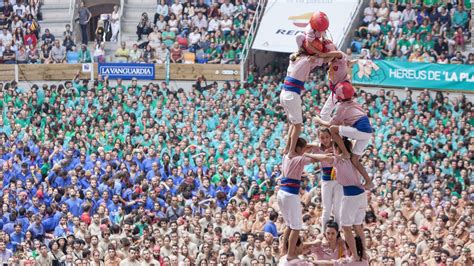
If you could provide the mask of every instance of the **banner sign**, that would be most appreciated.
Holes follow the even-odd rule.
[[[455,90],[474,91],[474,66],[470,65],[441,64],[425,63],[416,63],[395,61],[375,60],[358,60],[352,70],[352,80],[354,84],[396,87],[402,87],[428,89]]]
[[[359,4],[360,0],[268,0],[267,4],[252,47],[253,49],[277,52],[290,53],[297,51],[298,49],[295,37],[298,33],[303,33],[314,11],[322,11],[328,16],[329,22],[329,28],[327,33],[327,37],[332,40],[339,47],[344,37],[346,29],[348,29]]]
[[[120,78],[126,80],[130,80],[133,78],[140,80],[155,80],[155,64],[143,64],[121,63],[99,63],[98,68],[98,74],[104,76],[108,74],[109,78],[115,79]]]

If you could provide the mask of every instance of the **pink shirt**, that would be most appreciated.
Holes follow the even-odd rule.
[[[291,77],[300,81],[305,82],[307,79],[310,72],[317,66],[322,66],[323,64],[323,59],[321,58],[317,58],[313,56],[301,55],[294,61],[290,60],[289,65],[287,71],[287,76]]]
[[[311,153],[318,154],[326,154],[333,153],[333,149],[332,147],[325,150],[323,150],[319,147],[314,147],[311,151]],[[333,163],[325,161],[321,161],[320,163],[321,167],[333,167]]]
[[[337,125],[352,126],[356,122],[362,117],[367,115],[365,111],[363,110],[361,105],[354,101],[347,101],[343,102],[340,102],[337,106],[336,112],[332,118],[329,123],[332,125]]]
[[[333,250],[328,246],[321,246],[310,249],[312,253],[316,254],[317,261],[318,260],[337,260],[341,258],[341,256],[345,258],[348,254],[346,247],[346,246],[343,242],[339,242],[339,243],[335,250]]]
[[[342,58],[338,59],[336,58],[330,65],[330,67],[328,73],[328,79],[334,84],[347,80],[350,80],[349,71],[349,65],[348,67],[349,60],[348,56],[345,54],[343,54]]]
[[[304,166],[312,163],[312,161],[310,158],[303,156],[297,156],[291,159],[290,160],[286,154],[283,159],[282,166],[282,172],[284,177],[292,179],[300,180],[304,169]]]
[[[352,163],[350,159],[341,160],[336,157],[334,157],[334,166],[336,170],[337,182],[343,186],[357,186],[363,189],[364,189],[358,171]]]

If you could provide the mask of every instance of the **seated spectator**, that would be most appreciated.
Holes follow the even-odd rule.
[[[213,33],[217,31],[218,29],[219,31],[220,23],[217,19],[216,17],[212,17],[209,22],[208,25],[207,29],[208,33]]]
[[[79,51],[78,53],[77,48],[74,44],[71,48],[71,50],[67,52],[67,63],[72,64],[80,63],[79,62]]]
[[[199,11],[196,16],[193,17],[192,21],[192,25],[193,27],[197,27],[200,31],[202,29],[207,30],[208,28],[208,23],[207,19],[203,14],[203,13]]]
[[[176,42],[175,42],[170,50],[170,58],[172,63],[182,63],[184,58],[184,56],[183,52],[180,48],[178,43]]]
[[[72,39],[74,38],[75,34],[72,30],[70,25],[68,24],[66,24],[65,27],[65,31],[63,33],[63,39],[64,39],[68,36]]]
[[[142,13],[140,21],[138,25],[137,26],[137,30],[136,32],[138,37],[138,41],[141,41],[143,35],[148,35],[153,30],[151,26],[151,23],[148,18],[148,14],[145,12],[143,13]]]
[[[390,12],[387,6],[385,1],[383,1],[380,5],[380,6],[377,10],[376,15],[377,19],[375,20],[379,23],[380,23],[384,21],[387,21],[389,16],[389,12]]]
[[[170,16],[170,19],[168,21],[169,30],[172,32],[176,33],[175,34],[179,33],[179,28],[178,30],[179,22],[178,18],[173,12]],[[181,15],[180,16],[181,18]]]
[[[454,33],[454,38],[453,36],[454,44],[454,50],[465,50],[465,39],[464,34],[461,27],[458,27]]]
[[[41,38],[42,42],[47,44],[48,45],[53,45],[51,44],[55,41],[55,37],[54,35],[50,33],[49,29],[45,29],[45,33],[43,34]]]
[[[33,64],[41,63],[40,59],[40,55],[38,50],[37,47],[32,44],[31,43],[28,47],[27,53],[28,59],[28,63]]]
[[[12,48],[10,44],[8,44],[5,46],[5,50],[3,52],[3,60],[5,64],[15,64],[16,62],[16,53]]]
[[[474,65],[474,53],[469,53],[468,58],[466,62],[466,64],[470,65]]]
[[[92,63],[92,59],[90,51],[86,44],[82,44],[79,53],[79,63]]]
[[[17,64],[24,64],[28,63],[28,54],[26,49],[25,46],[21,45],[16,53],[16,56]]]
[[[128,63],[137,63],[139,62],[141,57],[142,57],[142,52],[138,49],[138,45],[137,44],[133,44],[132,48],[129,53]]]
[[[464,57],[460,51],[458,51],[454,54],[456,55],[452,58],[451,57],[450,63],[453,64],[464,64]]]
[[[12,35],[8,29],[8,27],[4,27],[2,30],[2,32],[0,34],[0,39],[4,44],[9,43],[13,40],[13,36]]]
[[[217,2],[214,2],[210,7],[208,10],[207,17],[208,18],[217,18],[221,16],[221,11]]]
[[[67,34],[64,38],[62,46],[63,45],[66,49],[66,51],[70,51],[74,45],[75,46],[76,46],[73,40],[72,41],[72,37],[68,35]]]
[[[169,8],[166,2],[166,0],[160,0],[158,5],[157,6],[153,24],[156,25],[159,20],[160,17],[163,17],[163,20],[168,20],[169,12]]]
[[[148,45],[149,45],[154,49],[156,49],[161,46],[161,41],[162,35],[158,27],[156,26],[155,25],[153,32],[151,32],[148,36]]]
[[[201,34],[198,27],[196,27],[192,30],[194,31],[190,33],[188,39],[189,37],[189,48],[190,52],[194,52],[198,49],[200,48],[198,44],[201,38]]]
[[[155,52],[151,45],[147,45],[147,46],[143,52],[141,59],[140,57],[140,62],[147,63],[156,63],[155,56]]]
[[[164,64],[166,62],[167,58],[167,56],[169,52],[166,45],[163,42],[160,47],[156,51],[156,63],[159,64]]]
[[[170,18],[171,20],[171,15],[174,14],[175,18],[179,17],[183,12],[183,7],[179,0],[175,0],[175,2],[171,5],[170,9],[171,11]]]
[[[381,28],[379,24],[374,20],[368,25],[368,32],[373,36],[378,36],[380,34],[381,30]]]
[[[100,43],[102,44],[97,44],[95,45],[95,49],[93,55],[93,61],[97,63],[102,63],[106,62],[105,51],[105,42]]]
[[[41,63],[45,64],[49,64],[51,63],[50,50],[49,46],[45,43],[44,42],[41,46],[40,55]]]
[[[220,25],[223,35],[226,36],[230,33],[233,23],[230,17],[226,15],[223,15],[222,19],[220,23]]]
[[[167,24],[166,20],[165,22],[165,18],[164,16],[160,16],[158,21],[155,24],[158,29],[160,32],[164,31]]]
[[[401,23],[404,25],[410,21],[415,21],[416,19],[416,13],[414,9],[412,9],[412,7],[410,3],[408,3],[402,13],[401,19]]]
[[[23,34],[23,30],[21,28],[17,28],[14,32],[13,37],[13,42],[18,46],[23,45],[24,38]]]
[[[121,43],[121,47],[118,48],[115,53],[115,62],[122,63],[127,63],[130,56],[130,52],[128,48],[127,49],[126,44],[123,40]]]
[[[225,44],[227,45],[224,45],[223,56],[222,56],[223,58],[221,62],[221,64],[226,64],[235,63],[236,61],[236,55],[234,50],[229,44]]]
[[[376,9],[375,6],[375,2],[371,0],[369,6],[364,9],[364,15],[363,22],[365,25],[369,25],[372,21],[376,20],[377,7]]]
[[[223,3],[220,7],[220,11],[222,15],[226,17],[230,17],[233,16],[235,11],[236,11],[234,6],[231,2],[230,4],[230,0],[224,0],[224,5]]]
[[[446,58],[444,53],[440,54],[437,58],[437,61],[435,61],[439,64],[448,64],[449,62],[448,58]]]
[[[459,27],[463,27],[461,28],[466,29],[469,18],[468,19],[468,14],[464,9],[463,5],[458,5],[456,9],[453,14],[452,21],[452,26],[456,28]]]
[[[30,29],[26,29],[26,32],[24,36],[23,37],[23,41],[24,45],[28,45],[26,46],[32,45],[36,47],[37,43],[37,39],[35,34],[31,32],[31,30]]]
[[[59,40],[55,40],[54,42],[54,46],[51,49],[50,54],[51,58],[51,62],[55,64],[58,63],[65,63],[66,61],[66,49],[63,45],[62,47]]]
[[[394,5],[392,10],[389,15],[389,19],[388,17],[389,22],[388,24],[397,31],[398,28],[401,23],[402,16],[402,12],[399,11],[397,5]]]
[[[167,25],[165,28],[165,31],[162,32],[162,42],[169,48],[175,43],[176,37],[176,33],[170,30],[170,26]]]
[[[191,2],[185,2],[185,5],[183,11],[183,15],[185,15],[191,18],[195,16],[195,11],[194,7]]]
[[[206,64],[208,61],[208,57],[203,49],[198,49],[196,52],[196,62],[200,64]]]

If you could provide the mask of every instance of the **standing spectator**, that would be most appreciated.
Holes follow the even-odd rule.
[[[51,50],[51,62],[54,63],[65,63],[66,61],[66,49],[65,47],[61,45],[59,40],[55,40],[55,43]]]
[[[79,22],[81,30],[82,44],[87,44],[88,42],[87,26],[92,16],[91,12],[89,10],[86,6],[86,5],[85,1],[81,1],[79,10],[78,11],[78,17],[76,20]]]
[[[272,211],[269,216],[269,219],[263,228],[263,231],[269,233],[275,238],[279,237],[278,236],[278,233],[277,228],[275,222],[276,222],[278,218],[278,214],[279,213]]]
[[[48,252],[48,248],[45,244],[41,244],[40,247],[39,256],[36,257],[36,265],[39,266],[46,266],[53,265],[53,261],[54,257]]]
[[[120,26],[120,16],[119,7],[118,5],[114,5],[112,13],[110,19],[112,33],[111,42],[116,42],[118,41],[118,37]]]
[[[159,1],[159,5],[158,3],[156,11],[154,18],[154,22],[153,23],[155,26],[158,20],[159,20],[160,16],[164,16],[163,17],[166,22],[169,18],[169,8],[167,4],[166,5],[166,0],[158,0]]]
[[[3,265],[7,265],[9,261],[9,260],[13,255],[12,251],[6,248],[6,244],[2,238],[0,241],[0,261],[2,264]]]
[[[127,49],[126,44],[123,40],[121,43],[121,46],[116,50],[115,55],[115,61],[121,63],[127,63],[128,60],[130,55],[129,49]]]

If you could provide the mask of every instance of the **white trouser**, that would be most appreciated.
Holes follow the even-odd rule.
[[[326,225],[331,215],[331,211],[335,218],[335,220],[339,225],[340,219],[340,210],[343,193],[341,185],[335,180],[327,181],[322,180],[321,183],[322,202],[323,210],[321,218],[322,228],[324,233]]]
[[[112,34],[111,41],[113,42],[117,42],[118,35],[120,27],[120,20],[117,21],[111,24]]]
[[[320,116],[323,121],[329,122],[331,119],[331,115],[334,110],[336,106],[337,101],[335,95],[331,92],[326,101],[323,107],[320,112]]]

